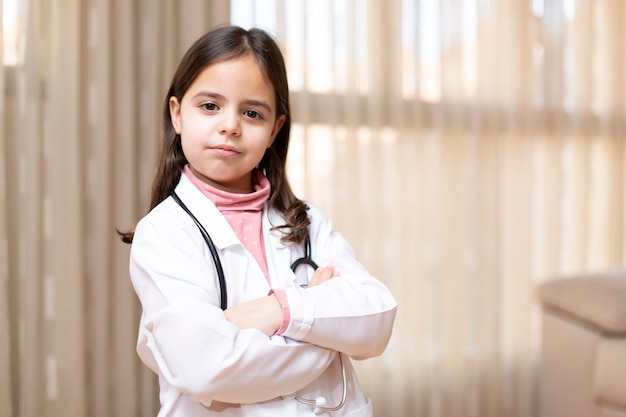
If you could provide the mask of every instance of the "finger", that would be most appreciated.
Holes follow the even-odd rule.
[[[332,273],[332,277],[335,277],[340,276],[340,272],[338,271],[334,265],[328,265],[324,267],[322,267],[328,271],[329,271]],[[318,269],[322,269],[322,268],[318,268]]]
[[[322,283],[327,281],[335,276],[335,270],[333,266],[328,266],[324,267],[321,267],[316,270],[310,281],[308,285],[309,287],[322,284]]]
[[[320,272],[320,278],[324,281],[326,281],[334,277],[335,273],[335,270],[333,266],[326,266],[318,269]]]

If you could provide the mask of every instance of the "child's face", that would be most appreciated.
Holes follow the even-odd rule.
[[[247,55],[237,59],[215,63],[206,67],[187,90],[180,103],[175,97],[170,97],[170,110],[172,123],[177,134],[181,136],[182,149],[191,169],[197,177],[216,188],[231,192],[248,193],[252,191],[251,172],[261,160],[267,148],[271,146],[285,119],[284,114],[277,118],[274,88],[266,79],[254,57]]]

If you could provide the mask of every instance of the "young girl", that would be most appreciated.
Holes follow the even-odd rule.
[[[140,359],[160,377],[160,417],[260,416],[372,416],[370,400],[362,391],[349,359],[365,359],[382,354],[389,340],[397,306],[390,292],[359,263],[350,247],[320,210],[296,198],[287,181],[285,169],[290,130],[289,94],[283,57],[275,41],[262,30],[225,27],[209,32],[197,40],[182,59],[172,81],[164,106],[164,137],[159,166],[153,182],[151,210],[137,225],[134,232],[123,234],[123,241],[132,242],[130,265],[131,280],[143,307],[137,349]]]

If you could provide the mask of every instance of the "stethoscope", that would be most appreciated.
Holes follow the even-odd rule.
[[[171,195],[175,202],[187,213],[197,226],[210,251],[217,273],[220,291],[220,306],[222,310],[226,310],[227,306],[227,292],[223,268],[216,248],[209,234],[200,222],[182,201],[175,191],[172,191]],[[322,396],[312,399],[304,398],[296,394],[292,397],[299,402],[311,406],[314,413],[318,414],[332,412],[336,411],[342,408],[345,404],[347,396],[347,384],[346,371],[341,352],[338,352],[341,367],[342,381],[342,398],[339,404],[333,407],[326,407],[326,398]],[[315,271],[319,267],[313,260],[311,254],[311,244],[309,236],[307,235],[304,246],[304,256],[294,261],[290,267],[294,273],[299,266],[303,265],[312,267]]]

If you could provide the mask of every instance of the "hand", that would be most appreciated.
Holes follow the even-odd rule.
[[[275,295],[265,297],[244,302],[231,307],[224,311],[227,320],[236,326],[241,329],[254,328],[269,336],[274,335],[281,325],[283,318],[282,308]]]
[[[314,273],[311,279],[308,284],[308,287],[319,285],[335,277],[340,276],[339,271],[338,272],[332,264],[327,266],[318,268]]]

